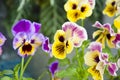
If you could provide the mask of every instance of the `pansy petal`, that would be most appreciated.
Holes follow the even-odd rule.
[[[118,69],[117,65],[115,64],[117,63],[109,63],[108,68],[109,73],[113,76],[117,76],[116,72]]]
[[[42,45],[43,40],[44,42],[44,38],[43,34],[39,33],[38,35],[38,33],[34,33],[31,37],[30,39],[30,43],[34,45],[35,47],[39,47],[38,46]]]
[[[102,44],[98,42],[91,42],[88,48],[90,51],[95,51],[96,50],[100,52],[102,52]]]
[[[71,53],[71,52],[73,49],[73,44],[71,40],[68,40],[66,43],[66,50],[67,54]]]
[[[94,38],[102,33],[102,31],[100,30],[98,30],[93,33],[93,38]]]
[[[36,49],[32,44],[26,43],[25,44],[21,46],[18,50],[18,55],[22,56],[20,57],[25,57],[31,55],[33,56],[36,50]]]
[[[116,36],[113,42],[116,46],[117,47],[119,48],[120,47],[119,42],[120,44],[120,34],[116,34]]]
[[[39,23],[33,22],[33,26],[35,27],[35,33],[38,33],[41,27],[41,24]]]
[[[100,42],[101,43],[103,48],[105,47],[105,41],[106,37],[102,34],[101,34],[96,41],[96,42]]]
[[[17,33],[22,32],[31,33],[35,32],[35,27],[32,27],[32,23],[28,20],[24,19],[21,19],[21,20],[17,22],[17,23],[13,25],[12,30],[12,34],[15,36]]]
[[[49,67],[49,71],[51,72],[52,76],[53,78],[55,74],[55,73],[58,69],[58,63],[59,65],[58,61],[55,61],[51,63]]]
[[[74,30],[73,35],[73,39],[72,37],[75,48],[76,47],[80,47],[83,41],[87,40],[88,36],[87,35],[87,31],[82,27],[80,26],[76,26],[78,27]]]
[[[0,46],[1,46],[5,43],[6,39],[6,38],[0,31]]]
[[[99,58],[100,53],[97,51],[90,51],[86,53],[84,57],[85,63],[85,64],[89,66],[93,66],[98,65],[96,64],[100,61]]]
[[[99,57],[100,61],[104,63],[104,65],[107,65],[109,63],[108,60],[108,54],[106,53],[101,53]]]
[[[27,34],[23,32],[20,32],[14,37],[13,42],[13,48],[16,49],[22,45],[23,43],[24,45],[24,41],[25,42],[27,38]]]
[[[66,48],[64,47],[66,47],[64,43],[63,42],[55,41],[52,46],[52,55],[57,58],[60,59],[64,59],[66,57],[67,51],[66,53]]]
[[[114,48],[115,47],[115,43],[114,45],[113,41],[115,38],[115,36],[111,36],[111,38],[110,39],[106,39],[107,41],[107,43],[110,48]]]
[[[72,22],[65,22],[62,26],[62,30],[65,31],[67,39],[71,37],[72,37],[73,32],[77,27],[75,26],[78,26],[74,23]]]
[[[102,26],[106,29],[107,29],[107,30],[110,34],[111,36],[115,34],[114,33],[113,29],[112,29],[110,24],[108,23],[107,23]]]
[[[93,23],[93,27],[99,28],[103,28],[102,24],[98,21],[96,21],[94,25]]]
[[[95,6],[95,0],[88,0],[89,3],[92,8],[93,10]]]
[[[47,37],[45,37],[45,39],[42,44],[42,50],[48,53],[52,52],[51,51],[51,47],[49,42],[49,38]]]
[[[64,42],[65,40],[65,32],[62,30],[57,30],[54,36],[54,41]]]

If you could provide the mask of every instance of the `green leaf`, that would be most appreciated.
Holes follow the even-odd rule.
[[[18,74],[19,75],[20,64],[17,64],[14,68],[14,78],[15,80],[19,80],[18,76],[19,78]]]
[[[13,74],[13,71],[11,70],[5,70],[1,72],[3,73],[1,74],[9,75]]]
[[[5,76],[0,79],[1,80],[13,80],[13,79],[7,76]]]
[[[59,60],[60,67],[61,66],[65,66],[69,64],[70,64],[70,62],[69,58],[64,58],[66,59]]]
[[[77,71],[75,67],[73,67],[69,66],[71,67],[66,68],[68,69],[62,70],[56,73],[56,76],[60,78],[69,77],[76,75],[77,75]]]

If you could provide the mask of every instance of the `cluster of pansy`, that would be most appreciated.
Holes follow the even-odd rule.
[[[12,33],[14,37],[13,42],[13,47],[15,50],[18,49],[18,53],[21,57],[25,57],[30,55],[34,55],[35,52],[37,48],[41,45],[43,45],[44,48],[44,46],[43,42],[47,39],[42,35],[44,34],[39,33],[40,27],[41,29],[41,24],[34,22],[33,23],[30,21],[26,19],[22,19],[20,20],[15,24],[13,25],[12,29]]]
[[[2,53],[2,47],[4,44],[6,40],[6,38],[0,31],[0,56]]]
[[[71,51],[72,51],[74,47],[80,47],[81,46],[83,41],[86,40],[87,40],[87,34],[86,30],[82,27],[76,24],[77,23],[69,22],[65,22],[62,26],[62,30],[57,30],[54,36],[54,41],[52,47],[52,55],[57,58],[59,59],[63,59],[67,56],[65,55],[71,53]]]
[[[88,50],[84,57],[85,63],[87,65],[91,67],[88,69],[89,74],[90,72],[91,74],[92,75],[94,80],[103,80],[103,77],[104,71],[107,65],[107,69],[112,76],[117,76],[116,72],[118,69],[117,64],[115,63],[109,62],[108,59],[108,53],[103,53],[102,50],[102,44],[98,42],[91,42],[89,46],[88,45]]]
[[[75,22],[80,19],[85,19],[87,17],[91,16],[92,12],[92,11],[94,8],[95,4],[95,0],[68,0],[64,6],[64,8],[67,13],[67,17],[69,21],[74,22]]]

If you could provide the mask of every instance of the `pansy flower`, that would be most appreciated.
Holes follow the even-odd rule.
[[[105,45],[105,41],[107,41],[107,43],[110,48],[114,48],[115,46],[113,42],[114,38],[115,40],[115,35],[113,29],[112,29],[110,24],[108,23],[102,25],[102,24],[97,21],[96,21],[94,25],[93,26],[99,29],[101,29],[96,31],[93,33],[93,38],[97,37],[97,40],[95,41],[102,43],[102,46],[104,49]]]
[[[89,74],[90,72],[91,74],[92,75],[94,80],[103,80],[103,76],[105,67],[106,64],[104,62],[108,60],[105,58],[109,58],[107,57],[102,57],[101,59],[102,51],[102,45],[100,43],[96,42],[92,42],[89,46],[88,49],[90,50],[85,54],[84,58],[86,66],[87,65],[91,67],[88,69]]]
[[[6,38],[0,31],[0,56],[2,53],[2,47],[6,40]]]
[[[86,30],[82,27],[76,24],[77,23],[69,22],[65,22],[62,26],[62,30],[57,30],[57,31],[54,36],[54,42],[52,46],[52,52],[53,56],[57,57],[56,58],[63,59],[67,56],[65,55],[69,53],[73,50],[73,47],[80,47],[83,41],[86,40],[87,40],[87,34]]]
[[[118,16],[118,17],[114,19],[114,25],[117,29],[118,33],[120,33],[120,16]]]
[[[52,78],[56,77],[55,76],[56,71],[57,73],[59,63],[57,62],[59,61],[55,61],[51,63],[49,67],[49,70],[52,75]]]
[[[104,10],[103,9],[103,14],[105,14],[109,16],[109,17],[113,17],[116,13],[117,15],[118,9],[118,5],[117,4],[119,3],[118,0],[107,0],[106,2],[106,6]]]
[[[33,23],[30,21],[25,19],[21,19],[21,20],[17,22],[17,23],[13,25],[12,30],[13,36],[14,34],[13,44],[13,48],[16,49],[18,48],[18,54],[23,57],[31,55],[34,55],[35,52],[38,47],[39,46],[41,45],[44,39],[44,36],[40,33],[38,33],[40,29],[41,25],[41,24],[34,22]]]

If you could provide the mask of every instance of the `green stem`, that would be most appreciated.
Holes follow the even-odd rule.
[[[24,68],[23,69],[23,73],[21,74],[23,74],[25,70],[32,58],[32,56],[30,56],[25,64]]]
[[[21,65],[20,76],[20,80],[22,80],[23,75],[23,71],[24,61],[24,57],[22,57]]]
[[[81,26],[84,27],[84,19],[82,19],[81,22]]]

